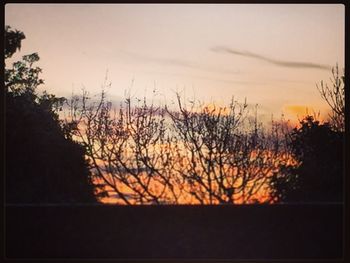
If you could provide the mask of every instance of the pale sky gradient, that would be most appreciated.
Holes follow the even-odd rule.
[[[5,24],[24,32],[26,37],[16,58],[29,53],[38,52],[41,59],[39,64],[43,69],[46,90],[61,96],[68,96],[73,91],[78,94],[82,86],[92,93],[99,92],[107,71],[112,87],[108,92],[112,98],[122,98],[127,90],[131,89],[131,94],[138,97],[151,96],[155,86],[159,94],[157,99],[165,99],[169,103],[174,97],[174,91],[182,91],[188,99],[194,95],[198,99],[210,102],[227,103],[232,96],[242,102],[246,96],[249,103],[260,105],[260,112],[268,117],[272,113],[278,117],[283,111],[288,118],[295,118],[297,112],[306,106],[325,113],[327,108],[316,88],[316,83],[322,80],[329,81],[331,74],[330,68],[337,63],[342,70],[344,66],[344,36],[345,10],[342,4],[274,4],[268,5],[248,4],[106,4],[8,4],[5,7]]]

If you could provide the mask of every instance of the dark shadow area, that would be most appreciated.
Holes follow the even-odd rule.
[[[316,259],[338,259],[342,257],[343,239],[342,204],[302,204],[297,205],[266,205],[212,206],[95,206],[6,206],[6,257],[11,258],[71,258],[140,259],[144,258],[163,259]]]
[[[84,158],[85,149],[71,140],[65,138],[59,126],[58,121],[53,118],[53,113],[46,109],[40,104],[36,103],[28,98],[28,94],[16,96],[8,95],[6,101],[7,105],[6,116],[6,197],[7,203],[33,203],[96,202],[90,177],[90,173]]]

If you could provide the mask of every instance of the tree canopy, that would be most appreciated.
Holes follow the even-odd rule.
[[[45,92],[40,96],[36,90],[38,86],[45,82],[40,78],[41,68],[33,66],[39,59],[38,53],[23,56],[21,60],[13,63],[12,68],[5,69],[6,109],[6,144],[5,148],[6,156],[6,203],[47,203],[78,202],[96,202],[93,183],[85,156],[85,149],[77,143],[66,137],[58,117],[58,111],[65,100]],[[8,25],[5,29],[5,58],[11,57],[21,46],[21,41],[26,38],[22,31],[13,30]]]
[[[331,125],[327,122],[322,124],[311,116],[306,116],[300,123],[300,128],[294,128],[290,136],[290,145],[293,155],[300,163],[301,165],[285,167],[285,175],[275,178],[273,184],[277,195],[280,201],[287,202],[337,202],[342,201],[343,190],[343,133],[339,131],[333,130]]]
[[[300,126],[293,129],[289,136],[289,146],[294,157],[300,165],[295,166],[289,165],[282,167],[281,172],[275,176],[271,183],[274,193],[279,200],[283,202],[343,202],[344,152],[345,112],[345,76],[339,74],[338,64],[332,70],[331,85],[321,81],[317,88],[322,98],[328,105],[330,109],[329,119],[322,123],[313,116],[305,116],[300,122]]]

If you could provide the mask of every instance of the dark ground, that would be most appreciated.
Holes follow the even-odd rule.
[[[287,258],[320,259],[341,258],[343,249],[342,205],[338,204],[317,205],[306,204],[298,205],[206,206],[103,206],[6,206],[5,249],[6,258],[129,258],[200,259],[283,259]]]

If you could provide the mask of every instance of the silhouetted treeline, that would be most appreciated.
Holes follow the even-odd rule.
[[[39,78],[41,69],[33,66],[35,62],[39,60],[39,56],[35,53],[30,55],[23,56],[22,60],[14,63],[11,68],[5,70],[6,119],[6,179],[6,203],[50,203],[73,202],[96,202],[92,180],[85,158],[85,149],[77,143],[66,137],[59,121],[57,112],[62,105],[64,98],[58,98],[53,95],[45,93],[41,96],[37,94],[36,89],[44,81]],[[5,59],[10,57],[21,47],[21,40],[25,38],[22,32],[5,27]]]
[[[71,136],[78,140],[88,149],[87,153],[93,173],[106,185],[106,193],[114,196],[121,204],[200,204],[268,203],[274,201],[269,193],[269,183],[274,173],[278,172],[281,165],[290,159],[283,136],[283,122],[273,124],[270,130],[264,131],[257,118],[251,119],[247,109],[247,104],[233,101],[229,107],[220,107],[212,108],[194,105],[188,105],[178,97],[177,103],[178,109],[163,108],[147,103],[146,99],[140,104],[134,106],[131,98],[127,98],[119,110],[113,110],[112,105],[106,98],[105,92],[101,96],[100,101],[91,101],[86,93],[81,97],[73,97],[69,103],[66,123],[76,128]]]
[[[332,105],[329,121],[320,122],[306,115],[294,129],[285,121],[273,121],[269,128],[258,121],[256,111],[255,117],[250,114],[246,103],[233,102],[227,107],[214,106],[210,107],[192,102],[189,104],[177,96],[177,110],[148,104],[146,99],[141,103],[133,105],[129,96],[117,111],[102,91],[100,101],[90,101],[87,92],[81,97],[74,96],[69,102],[66,124],[74,127],[74,138],[80,141],[88,149],[87,154],[93,172],[107,188],[106,194],[112,194],[121,204],[169,204],[194,203],[199,204],[301,202],[342,202],[343,172],[343,141],[344,131],[341,116],[337,116],[338,109],[344,110],[343,86],[339,86],[340,82],[335,81],[333,92],[337,98],[334,102],[342,105]],[[322,98],[327,95],[321,92]]]
[[[264,125],[257,119],[257,106],[253,115],[249,110],[247,102],[241,103],[233,100],[227,107],[209,106],[194,102],[187,103],[177,93],[176,107],[171,109],[167,106],[161,107],[140,99],[134,106],[131,96],[116,110],[103,90],[99,101],[92,101],[86,92],[81,96],[74,96],[69,100],[45,93],[38,95],[35,89],[44,82],[39,77],[41,69],[33,66],[40,57],[36,53],[25,56],[5,72],[6,104],[6,201],[10,203],[17,202],[94,202],[101,196],[113,196],[120,204],[218,204],[294,202],[319,202],[342,201],[343,173],[343,145],[345,112],[344,91],[344,77],[339,77],[338,68],[333,69],[333,79],[331,88],[322,82],[319,89],[321,96],[331,107],[329,121],[321,122],[310,116],[305,116],[293,130],[286,120],[272,121],[270,126]],[[22,32],[14,31],[7,27],[5,31],[5,58],[11,57],[21,45],[21,40],[25,38]],[[58,113],[64,106],[65,110],[65,119],[59,119]]]

